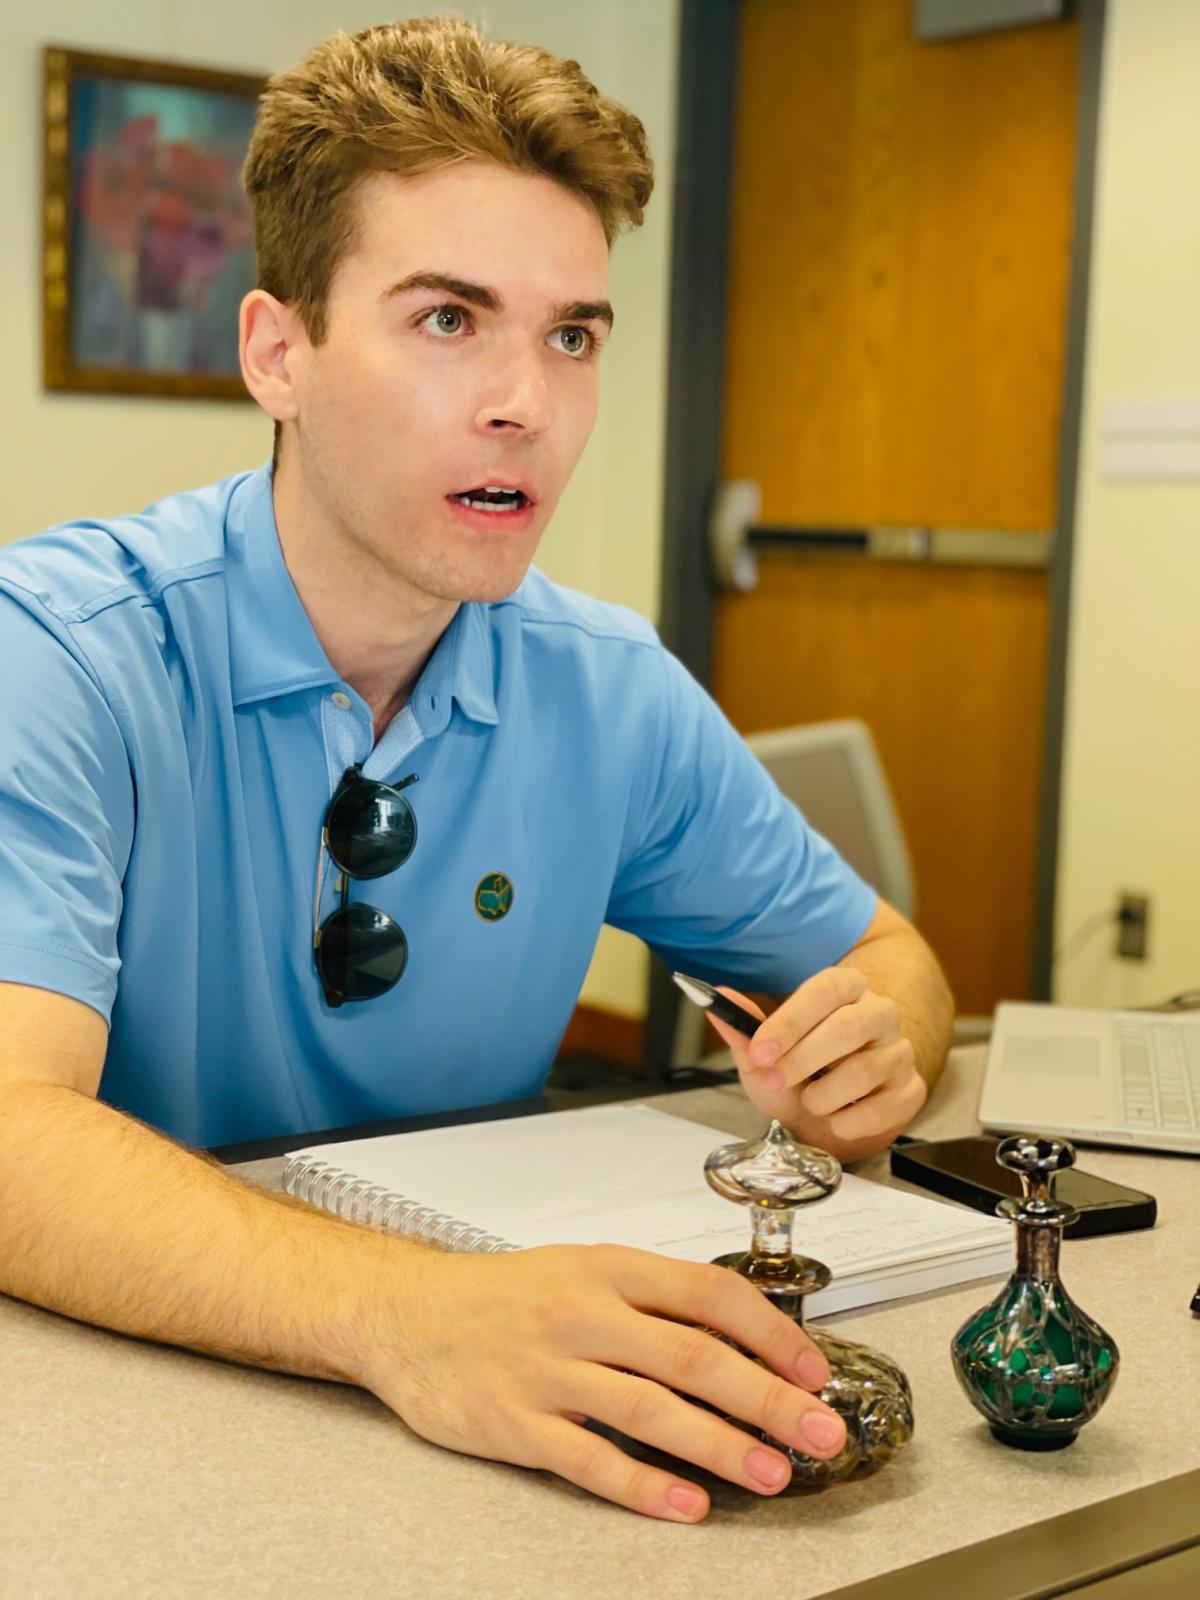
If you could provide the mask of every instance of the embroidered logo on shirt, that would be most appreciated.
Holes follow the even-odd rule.
[[[485,875],[476,887],[474,901],[476,912],[483,920],[491,922],[499,920],[508,914],[513,902],[513,885],[505,874],[496,872]]]

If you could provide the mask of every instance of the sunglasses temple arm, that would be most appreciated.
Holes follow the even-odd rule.
[[[327,852],[327,841],[323,831],[320,846],[314,900],[313,939],[314,950],[320,945],[321,908],[323,885]],[[349,875],[339,869],[338,875],[335,881],[340,897],[340,908],[345,909],[349,902]]]
[[[326,853],[325,838],[323,832],[319,847],[315,889],[314,893],[313,944],[315,950],[320,944],[320,916]]]

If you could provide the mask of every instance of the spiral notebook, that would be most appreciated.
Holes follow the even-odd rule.
[[[354,1221],[412,1236],[453,1251],[498,1252],[551,1244],[616,1243],[695,1262],[749,1247],[749,1221],[744,1209],[714,1194],[702,1176],[705,1156],[734,1136],[642,1104],[625,1103],[355,1140],[304,1149],[286,1158],[282,1183],[288,1193]],[[807,1307],[815,1317],[1011,1271],[1012,1247],[1009,1226],[972,1210],[846,1174],[833,1197],[796,1214],[796,1249],[827,1264],[835,1276],[828,1288],[811,1296]]]

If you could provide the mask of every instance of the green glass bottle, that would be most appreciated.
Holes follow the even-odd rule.
[[[1096,1415],[1114,1387],[1120,1357],[1114,1340],[1070,1298],[1057,1275],[1062,1230],[1078,1216],[1074,1208],[1050,1197],[1053,1174],[1074,1164],[1074,1148],[1065,1141],[1016,1135],[999,1143],[996,1162],[1020,1173],[1024,1197],[1001,1200],[996,1211],[1014,1222],[1016,1234],[1016,1269],[999,1295],[962,1325],[951,1343],[954,1370],[969,1400],[990,1424],[994,1437],[1009,1445],[1029,1450],[1056,1450],[1072,1443],[1080,1427]]]

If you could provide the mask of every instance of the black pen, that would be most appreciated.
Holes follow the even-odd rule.
[[[713,1015],[747,1037],[752,1037],[762,1024],[762,1020],[740,1005],[720,993],[705,981],[674,972],[673,979],[686,996],[702,1009],[711,1010]]]

